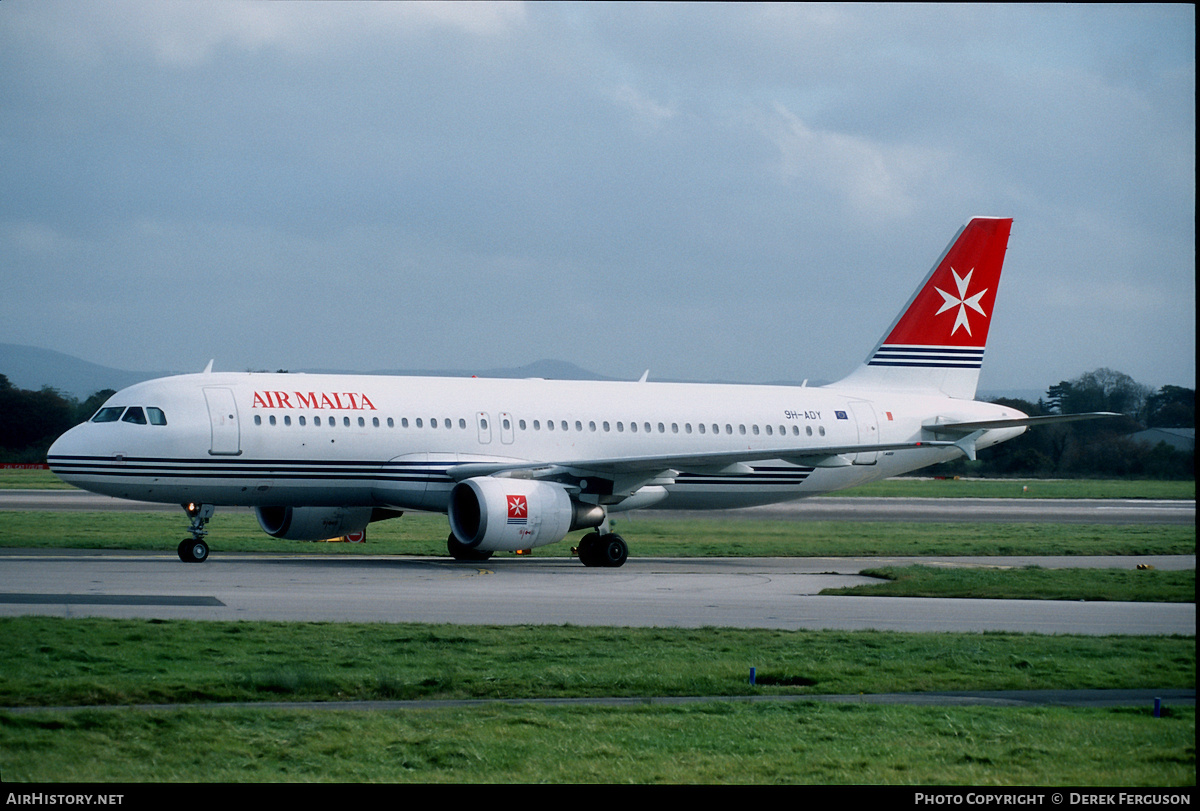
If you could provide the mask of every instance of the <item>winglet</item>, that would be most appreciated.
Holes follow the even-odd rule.
[[[211,374],[214,361],[214,359],[210,359],[210,360],[203,371],[205,375]]]

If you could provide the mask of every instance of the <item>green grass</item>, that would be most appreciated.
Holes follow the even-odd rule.
[[[883,583],[822,590],[821,594],[912,597],[1159,602],[1195,603],[1195,571],[1156,571],[1101,569],[1072,569],[1052,570],[1034,566],[1011,569],[914,565],[902,567],[882,567],[864,570],[861,574],[884,579]]]
[[[677,707],[550,707],[516,706],[388,712],[210,710],[47,713],[17,716],[0,713],[0,768],[6,782],[213,782],[626,783],[1085,786],[1195,786],[1195,714],[1192,708],[1175,708],[1156,720],[1147,709],[1021,709],[843,705],[800,703],[749,705],[715,702]]]
[[[0,706],[27,706],[228,701],[597,697],[601,696],[727,696],[781,694],[1076,688],[1186,687],[1195,685],[1195,646],[1193,638],[1124,636],[1112,637],[1009,634],[779,631],[758,629],[584,628],[569,626],[476,626],[327,623],[261,623],[0,617],[6,655],[0,661]],[[760,686],[748,685],[749,667],[757,667]]]
[[[685,557],[935,555],[1103,555],[1194,554],[1197,543],[1193,527],[1118,525],[846,522],[830,521],[771,521],[617,518],[612,526],[626,537],[633,557],[681,556]],[[172,553],[186,533],[187,520],[181,510],[176,513],[72,512],[0,512],[0,548],[64,548],[152,550]],[[370,525],[366,544],[320,543],[277,540],[263,534],[251,513],[217,510],[207,539],[214,552],[276,552],[280,553],[446,555],[447,520],[443,515],[416,513]],[[534,557],[563,557],[582,535],[580,531],[561,543],[533,549]]]
[[[70,490],[77,489],[62,481],[48,470],[0,469],[0,489],[61,489]]]
[[[0,772],[8,782],[250,782],[254,781],[762,783],[970,785],[1183,786],[1195,783],[1195,714],[1192,708],[1169,706],[1163,718],[1153,719],[1149,707],[1114,709],[879,706],[806,702],[747,704],[717,700],[676,706],[581,706],[487,705],[371,712],[255,709],[252,702],[408,698],[555,698],[593,696],[726,696],[1080,687],[1189,687],[1195,685],[1195,644],[1192,638],[681,629],[250,623],[37,618],[0,619],[6,654],[0,662],[0,704],[26,706],[184,702],[185,708],[0,712]],[[213,701],[250,701],[235,708],[212,708]],[[757,666],[759,685],[748,685],[748,667]]]

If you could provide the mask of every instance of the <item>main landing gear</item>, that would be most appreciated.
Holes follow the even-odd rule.
[[[188,530],[193,537],[181,541],[177,548],[177,552],[180,559],[185,562],[203,562],[207,560],[209,555],[209,548],[203,537],[207,534],[206,524],[211,518],[215,511],[215,506],[210,504],[194,504],[190,503],[183,506],[191,520]]]
[[[577,547],[577,553],[580,560],[586,567],[620,567],[625,563],[628,557],[628,546],[622,537],[614,533],[591,532],[584,536],[580,541]]]
[[[448,536],[447,547],[450,555],[455,561],[464,562],[480,562],[487,561],[494,554],[490,551],[483,551],[464,545],[456,539],[453,533]]]
[[[587,567],[618,567],[624,564],[628,557],[628,546],[622,537],[614,533],[591,532],[583,537],[576,548],[579,559]],[[447,542],[447,548],[450,555],[456,562],[483,562],[489,560],[493,553],[489,551],[481,551],[464,545],[450,533]],[[184,555],[183,546],[190,542],[186,541],[181,546],[180,557]],[[198,541],[202,546],[204,541]]]

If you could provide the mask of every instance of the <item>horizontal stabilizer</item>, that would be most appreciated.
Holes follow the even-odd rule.
[[[1004,419],[938,424],[930,424],[922,427],[937,433],[970,433],[975,431],[1016,427],[1032,427],[1050,424],[1116,417],[1123,416],[1118,412],[1088,412],[1063,415],[1049,415]]]

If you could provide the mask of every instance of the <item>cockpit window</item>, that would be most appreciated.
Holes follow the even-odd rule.
[[[142,425],[149,424],[159,426],[167,426],[167,420],[165,414],[159,407],[129,407],[119,406],[102,408],[92,417],[91,422],[104,423],[120,421],[133,424]]]
[[[113,422],[118,420],[124,410],[124,407],[103,407],[92,417],[92,421],[98,423]]]
[[[127,422],[135,424],[144,425],[147,421],[144,411],[141,407],[129,407],[126,411],[122,418],[122,422]]]

